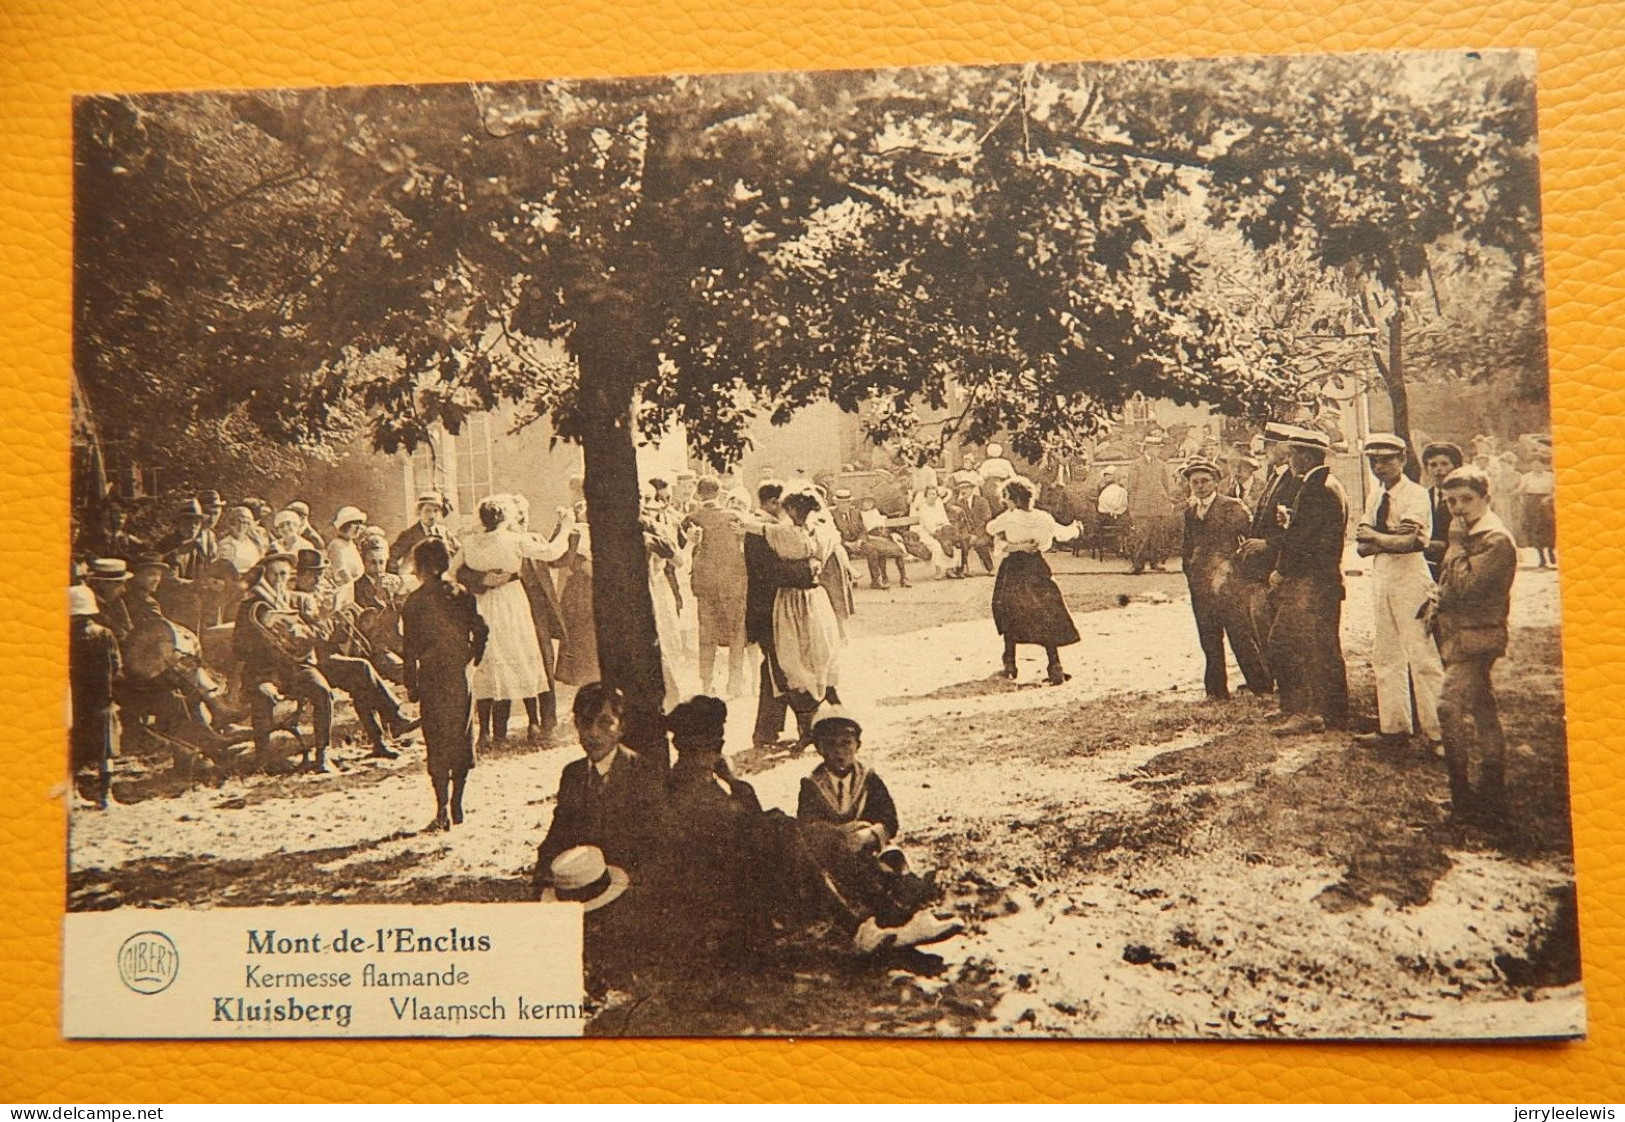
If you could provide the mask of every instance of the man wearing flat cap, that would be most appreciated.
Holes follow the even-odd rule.
[[[1372,433],[1364,440],[1363,451],[1368,465],[1381,486],[1374,489],[1355,534],[1359,555],[1372,558],[1374,622],[1373,662],[1378,706],[1379,731],[1356,738],[1367,746],[1404,742],[1413,734],[1412,705],[1422,734],[1430,743],[1440,743],[1438,703],[1444,676],[1443,665],[1424,618],[1435,588],[1424,553],[1432,533],[1433,513],[1426,489],[1405,475],[1406,442],[1394,434]]]
[[[1293,506],[1279,511],[1283,532],[1270,582],[1276,593],[1277,608],[1268,643],[1269,661],[1277,679],[1284,721],[1273,730],[1280,735],[1318,731],[1346,722],[1348,704],[1346,670],[1341,648],[1340,625],[1344,588],[1341,563],[1348,510],[1347,494],[1326,463],[1330,442],[1323,432],[1296,428],[1285,439],[1293,472],[1301,479]]]
[[[1238,499],[1218,493],[1219,465],[1199,457],[1187,463],[1181,471],[1192,491],[1183,516],[1182,560],[1198,634],[1205,660],[1204,689],[1211,700],[1229,699],[1225,646],[1226,634],[1249,689],[1256,693],[1268,693],[1271,681],[1250,622],[1245,590],[1237,588],[1232,573],[1236,551],[1252,520]]]

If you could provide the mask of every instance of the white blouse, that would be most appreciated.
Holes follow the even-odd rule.
[[[1082,528],[1080,523],[1059,524],[1046,510],[1022,510],[1010,508],[991,520],[986,527],[987,534],[995,536],[1002,535],[1011,545],[1034,544],[1040,552],[1046,551],[1058,540],[1067,541],[1077,537]]]

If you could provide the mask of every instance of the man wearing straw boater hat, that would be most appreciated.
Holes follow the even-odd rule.
[[[128,583],[131,577],[126,561],[121,558],[96,558],[90,562],[88,574],[89,588],[97,602],[96,621],[122,643],[132,629],[132,620],[125,599]]]
[[[1252,511],[1252,522],[1247,536],[1238,549],[1234,571],[1237,594],[1246,596],[1248,614],[1258,646],[1269,666],[1268,640],[1275,613],[1274,597],[1270,594],[1269,577],[1274,568],[1284,528],[1279,519],[1279,512],[1294,501],[1300,481],[1291,468],[1286,440],[1294,430],[1293,426],[1269,421],[1258,439],[1264,461],[1264,478],[1254,481],[1258,496]]]
[[[1362,446],[1369,467],[1381,486],[1374,489],[1355,534],[1359,556],[1372,558],[1374,623],[1373,659],[1378,709],[1378,730],[1355,738],[1365,746],[1405,743],[1413,732],[1412,704],[1421,733],[1431,745],[1442,742],[1437,708],[1445,671],[1425,618],[1435,587],[1424,552],[1431,537],[1433,514],[1427,490],[1404,474],[1407,443],[1395,434],[1371,433]]]
[[[1246,592],[1238,587],[1232,573],[1237,546],[1247,533],[1251,522],[1247,511],[1238,499],[1218,493],[1220,465],[1204,458],[1196,458],[1185,464],[1181,471],[1192,493],[1183,515],[1182,561],[1201,647],[1205,659],[1204,688],[1209,699],[1224,700],[1229,697],[1225,651],[1226,634],[1249,689],[1259,694],[1269,692],[1270,678],[1249,619]]]
[[[317,667],[313,630],[300,620],[291,587],[298,562],[296,556],[276,551],[263,559],[252,575],[256,578],[239,606],[234,629],[234,649],[242,664],[242,686],[250,701],[257,765],[267,771],[286,769],[272,757],[271,744],[275,706],[282,698],[309,704],[313,715],[315,755],[312,771],[327,772],[326,756],[330,746],[333,702],[331,685]],[[310,551],[317,562],[321,555]]]
[[[95,594],[83,584],[69,587],[70,643],[70,754],[72,775],[77,791],[95,808],[106,810],[110,795],[110,760],[117,750],[117,724],[112,689],[120,668],[118,645],[111,631],[96,621],[100,608]],[[93,770],[95,775],[93,784],[80,774]]]
[[[1344,588],[1341,563],[1348,508],[1346,492],[1325,463],[1330,441],[1324,432],[1295,428],[1285,440],[1293,473],[1301,480],[1293,506],[1277,508],[1283,532],[1270,583],[1276,594],[1276,615],[1269,635],[1269,661],[1278,681],[1283,721],[1273,730],[1279,735],[1320,731],[1346,721],[1348,704],[1346,671],[1340,643],[1340,622]]]
[[[436,490],[426,490],[417,495],[415,506],[418,520],[398,535],[390,547],[388,565],[390,572],[406,575],[410,573],[412,552],[420,541],[433,537],[444,541],[449,555],[455,557],[460,545],[445,523],[445,519],[452,513],[452,505],[444,494]]]

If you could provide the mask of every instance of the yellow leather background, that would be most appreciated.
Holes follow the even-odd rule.
[[[1625,29],[1625,4],[1535,0],[1116,0],[1092,6],[1036,0],[471,0],[451,4],[392,0],[0,0],[0,340],[5,341],[0,376],[0,752],[10,778],[0,830],[0,1099],[38,1103],[586,1098],[895,1099],[1029,1097],[1048,1099],[1617,1100],[1625,1097],[1625,836],[1618,807],[1625,770],[1618,635],[1625,613],[1616,557],[1625,534],[1625,418]],[[60,1040],[57,1013],[64,840],[61,783],[70,333],[70,94],[92,91],[419,81],[714,69],[757,69],[1467,46],[1538,47],[1554,414],[1558,446],[1572,771],[1591,1040],[1568,1046],[1458,1046],[820,1041],[71,1043]]]

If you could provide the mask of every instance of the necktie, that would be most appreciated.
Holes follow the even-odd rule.
[[[1388,524],[1391,507],[1391,493],[1384,489],[1376,514],[1376,529],[1380,532],[1386,533],[1390,530]]]

